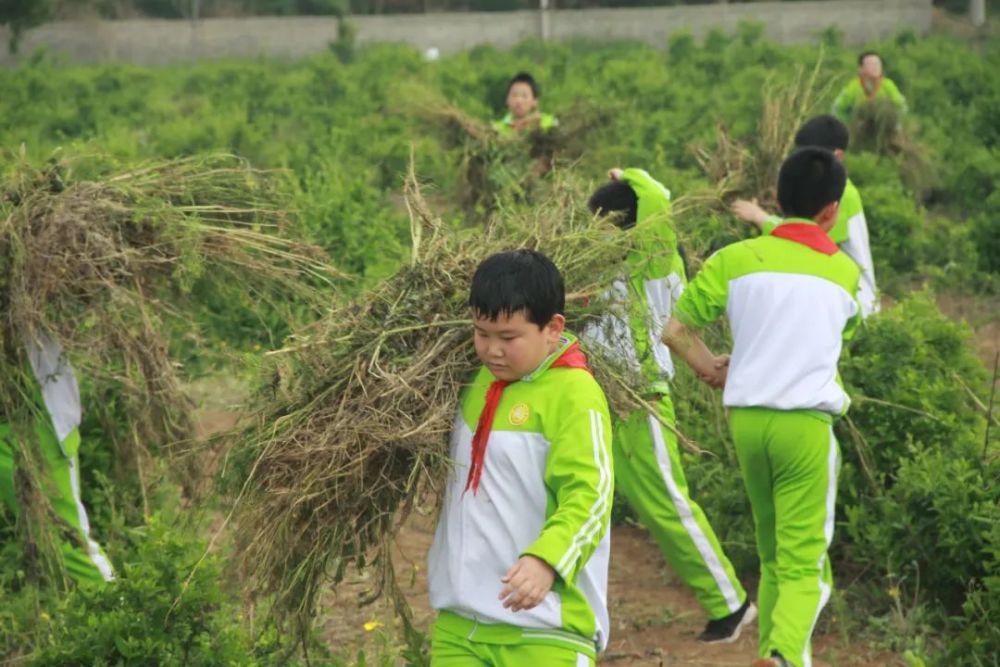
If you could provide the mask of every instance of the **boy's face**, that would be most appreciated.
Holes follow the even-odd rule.
[[[519,311],[509,316],[500,315],[495,321],[473,314],[474,336],[474,345],[479,358],[499,380],[516,381],[529,374],[539,367],[546,358],[557,349],[566,319],[560,314],[556,314],[549,323],[541,327],[526,318],[524,311]]]
[[[862,77],[873,81],[882,77],[882,63],[880,57],[876,55],[870,55],[865,57],[860,66],[859,71]]]
[[[512,115],[516,118],[523,118],[532,112],[537,106],[537,101],[531,87],[528,83],[518,81],[512,84],[509,89],[506,101],[507,106]]]

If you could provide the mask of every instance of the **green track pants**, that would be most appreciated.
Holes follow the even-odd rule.
[[[650,531],[673,571],[691,588],[711,619],[722,618],[738,610],[746,600],[747,596],[702,509],[690,497],[675,434],[662,426],[656,417],[643,411],[635,411],[625,420],[617,420],[614,428],[613,449],[616,489],[624,495],[644,526]],[[660,415],[668,424],[676,421],[671,397],[665,395],[657,403]]]
[[[56,514],[77,533],[76,540],[61,539],[61,550],[64,564],[68,573],[78,582],[102,583],[113,578],[111,565],[101,548],[89,535],[90,528],[86,510],[81,500],[77,452],[80,440],[79,432],[74,429],[60,445],[47,417],[41,417],[36,427],[36,443],[40,449],[45,467],[45,490]],[[0,499],[16,514],[18,510],[14,486],[14,447],[11,441],[12,434],[7,424],[0,423]]]
[[[432,625],[431,667],[595,667],[595,648],[592,641],[560,630],[533,630],[506,624],[488,624],[477,622],[448,611],[442,611]]]
[[[782,411],[759,408],[732,408],[730,412],[730,423],[736,451],[751,504],[761,565],[761,577],[758,595],[760,643],[760,655],[767,656],[775,649],[796,667],[812,667],[810,639],[820,612],[829,599],[832,588],[832,574],[827,552],[833,536],[837,479],[840,463],[839,451],[829,416],[809,411]]]

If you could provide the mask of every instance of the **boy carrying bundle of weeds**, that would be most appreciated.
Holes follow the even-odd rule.
[[[507,86],[506,105],[509,111],[504,117],[493,123],[493,127],[504,137],[511,137],[520,133],[536,129],[543,130],[549,130],[558,126],[558,121],[555,116],[539,111],[540,86],[531,74],[524,72],[520,72],[511,79]]]
[[[563,279],[554,264],[538,251],[520,250],[497,253],[482,262],[473,276],[469,300],[473,322],[475,351],[483,365],[461,397],[451,437],[451,457],[455,464],[430,552],[428,573],[431,606],[440,612],[432,628],[431,663],[434,667],[521,667],[525,665],[576,667],[595,664],[597,653],[608,644],[609,622],[606,599],[610,540],[608,530],[612,500],[611,425],[607,403],[574,336],[565,331]]]
[[[612,214],[612,222],[622,230],[634,230],[639,236],[623,262],[623,275],[611,287],[612,298],[624,305],[626,316],[605,315],[599,325],[584,331],[584,337],[622,359],[645,384],[645,397],[657,407],[656,415],[641,409],[614,421],[613,453],[617,487],[656,540],[667,563],[692,590],[710,619],[698,640],[708,643],[729,643],[739,638],[742,628],[753,621],[757,614],[701,507],[690,496],[675,433],[660,422],[673,425],[676,417],[669,384],[675,372],[669,349],[659,341],[662,331],[687,283],[686,271],[673,228],[670,191],[643,169],[611,169],[611,181],[598,189],[587,203],[594,214]]]

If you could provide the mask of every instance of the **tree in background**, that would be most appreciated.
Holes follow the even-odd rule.
[[[0,25],[9,26],[11,32],[8,47],[12,53],[17,51],[20,39],[24,30],[47,21],[52,16],[52,5],[50,0],[6,0],[0,4]]]

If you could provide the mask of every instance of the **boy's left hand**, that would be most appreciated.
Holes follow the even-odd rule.
[[[521,557],[515,565],[511,567],[501,580],[505,584],[498,598],[503,601],[503,606],[515,612],[523,610],[529,610],[540,604],[551,588],[554,582],[556,574],[553,568],[546,562],[534,556],[526,555]]]

